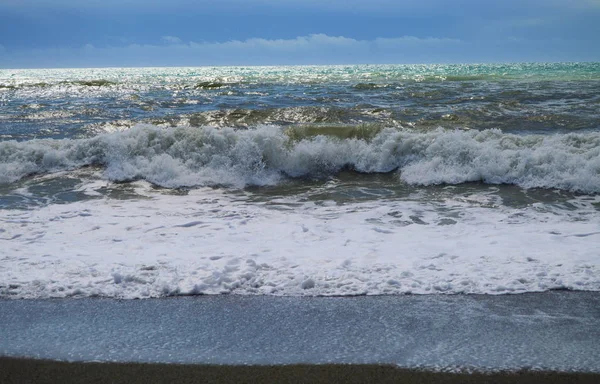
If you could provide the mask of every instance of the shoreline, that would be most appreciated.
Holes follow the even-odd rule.
[[[482,372],[464,373],[438,372],[423,370],[401,368],[391,365],[363,364],[305,364],[283,365],[226,365],[131,363],[72,362],[9,357],[0,357],[0,382],[4,384],[31,383],[47,384],[60,383],[182,383],[296,383],[300,382],[323,383],[448,383],[546,383],[550,384],[575,383],[588,384],[600,382],[600,373],[559,372],[545,371],[527,371],[480,373]]]
[[[418,295],[394,296],[314,297],[238,296],[232,295],[181,297],[142,300],[84,299],[0,300],[0,383],[189,383],[195,382],[232,383],[278,382],[353,383],[378,382],[419,383],[600,383],[600,292],[552,291],[517,295]]]

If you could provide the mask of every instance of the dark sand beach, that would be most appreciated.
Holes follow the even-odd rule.
[[[389,365],[345,365],[341,364],[315,365],[253,366],[151,364],[117,363],[75,363],[28,359],[0,358],[0,382],[5,384],[28,383],[207,383],[438,383],[588,383],[598,383],[600,378],[599,374],[544,372],[514,372],[481,374],[483,373],[443,373],[403,369]]]

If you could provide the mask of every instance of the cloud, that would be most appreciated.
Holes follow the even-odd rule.
[[[444,63],[530,61],[597,61],[600,57],[597,51],[590,49],[581,50],[581,44],[574,44],[574,40],[553,38],[532,40],[518,36],[508,36],[499,40],[465,41],[447,38],[422,38],[408,36],[362,40],[341,36],[331,36],[324,34],[314,34],[290,39],[272,39],[256,38],[218,42],[184,42],[175,36],[165,36],[155,44],[131,44],[119,46],[100,46],[88,44],[78,48],[49,48],[17,51],[5,50],[0,61],[0,67],[10,68],[81,67],[176,66],[255,65],[363,64]],[[592,39],[584,44],[593,46],[597,43]]]
[[[108,46],[100,47],[89,44],[79,48],[55,48],[10,52],[8,63],[3,66],[20,67],[123,66],[154,66],[239,65],[323,64],[330,64],[418,62],[440,62],[462,44],[460,40],[444,38],[419,38],[411,36],[392,38],[379,38],[372,40],[359,40],[342,36],[330,36],[323,34],[314,34],[290,39],[271,39],[255,38],[222,42],[184,42],[175,36],[163,36],[158,44],[131,44],[123,46]]]
[[[174,36],[162,36],[161,38],[161,42],[171,45],[174,44],[181,44],[182,42],[183,41],[179,38]]]
[[[420,38],[409,36],[394,38],[379,38],[372,40],[361,40],[340,36],[330,36],[323,34],[313,34],[308,36],[302,36],[292,39],[271,39],[253,38],[242,41],[236,40],[220,43],[189,43],[186,47],[199,52],[224,53],[234,52],[280,54],[310,55],[316,58],[320,55],[329,56],[334,53],[360,56],[365,53],[377,50],[383,51],[389,49],[401,50],[413,48],[427,49],[433,46],[441,48],[449,44],[453,45],[460,44],[461,40],[442,38]]]

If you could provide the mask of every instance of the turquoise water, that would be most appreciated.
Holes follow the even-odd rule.
[[[0,103],[2,107],[0,139],[12,139],[89,137],[99,133],[125,129],[141,122],[164,126],[218,126],[251,127],[262,124],[292,125],[313,124],[355,125],[370,124],[418,129],[446,128],[497,129],[519,132],[530,131],[561,132],[599,128],[600,63],[568,63],[563,64],[432,65],[287,67],[143,68],[29,70],[0,70]]]

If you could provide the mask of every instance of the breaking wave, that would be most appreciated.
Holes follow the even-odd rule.
[[[241,187],[252,185],[273,185],[288,177],[327,177],[345,169],[366,173],[385,173],[397,171],[402,182],[416,185],[453,184],[477,181],[493,184],[513,184],[528,188],[541,187],[593,193],[600,193],[600,133],[576,133],[549,135],[513,135],[498,130],[468,131],[439,129],[427,132],[417,132],[406,129],[357,127],[337,130],[333,126],[328,129],[284,128],[277,126],[261,126],[254,129],[236,130],[231,128],[191,127],[162,128],[150,125],[139,125],[127,131],[101,135],[86,139],[13,141],[0,142],[0,183],[7,184],[29,175],[69,170],[91,165],[105,167],[105,177],[116,182],[143,179],[161,186],[174,188],[180,187],[222,185]]]

